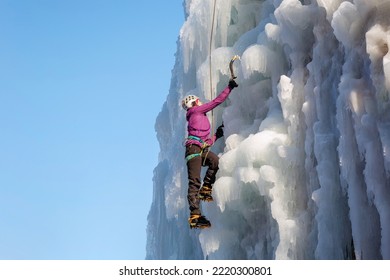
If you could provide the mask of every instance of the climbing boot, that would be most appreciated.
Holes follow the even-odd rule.
[[[194,228],[199,228],[201,229],[210,227],[211,225],[210,221],[207,220],[206,217],[200,215],[192,214],[188,220],[191,229]]]
[[[199,199],[204,201],[209,202],[213,201],[212,192],[212,188],[208,186],[202,186],[198,194]]]

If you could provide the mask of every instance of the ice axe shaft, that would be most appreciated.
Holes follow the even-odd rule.
[[[235,76],[233,66],[235,60],[239,59],[241,58],[237,55],[234,55],[229,64],[230,73],[231,75],[231,79],[233,79],[233,80],[237,78],[237,76]]]

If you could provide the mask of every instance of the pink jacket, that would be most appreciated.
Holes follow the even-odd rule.
[[[187,111],[186,117],[188,124],[188,135],[197,137],[209,145],[212,145],[215,141],[215,135],[210,138],[210,123],[206,114],[208,112],[212,110],[219,105],[225,101],[229,95],[231,91],[230,87],[226,87],[216,98],[209,102],[199,106],[195,106],[191,108]],[[187,146],[193,144],[197,145],[202,146],[202,142],[192,139],[188,139],[185,144]]]

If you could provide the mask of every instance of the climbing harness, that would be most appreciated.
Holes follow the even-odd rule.
[[[194,136],[191,135],[186,138],[189,140],[194,140],[199,142],[202,146],[200,147],[201,149],[202,150],[198,153],[191,154],[189,155],[185,158],[187,162],[192,159],[198,156],[202,156],[203,152],[203,151],[207,149],[207,153],[209,152],[209,150],[207,148],[210,146],[200,138],[195,136]],[[206,158],[207,156],[207,154],[206,153]]]
[[[192,159],[198,156],[201,156],[203,154],[201,153],[197,153],[189,155],[186,157],[186,160],[187,162]]]

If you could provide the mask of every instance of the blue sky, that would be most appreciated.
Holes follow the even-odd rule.
[[[144,259],[145,253],[147,216],[152,199],[153,170],[157,163],[159,148],[154,128],[155,120],[168,93],[179,31],[184,21],[182,0],[166,1],[100,0],[0,0],[0,259]]]

